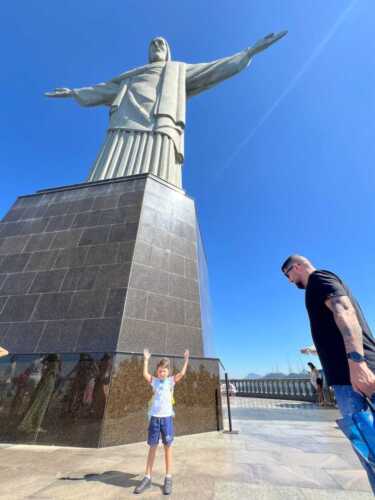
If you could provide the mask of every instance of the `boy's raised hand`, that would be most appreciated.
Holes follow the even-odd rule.
[[[189,360],[189,350],[185,350],[184,355],[184,364],[181,371],[174,376],[174,380],[176,384],[178,382],[185,376]]]
[[[152,379],[152,377],[149,372],[148,369],[148,362],[151,356],[151,355],[148,349],[144,349],[143,354],[144,354],[143,373],[143,377],[148,381],[146,382],[151,383]]]

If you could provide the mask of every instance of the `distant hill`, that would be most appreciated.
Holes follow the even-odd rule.
[[[263,377],[261,378],[270,379],[281,379],[288,378],[288,375],[285,374],[281,372],[270,372],[272,373],[268,373]]]
[[[244,378],[249,379],[290,379],[307,378],[309,377],[309,373],[307,371],[303,371],[299,373],[291,373],[287,374],[280,372],[275,372],[267,373],[266,375],[262,376],[258,374],[254,373],[250,373]]]

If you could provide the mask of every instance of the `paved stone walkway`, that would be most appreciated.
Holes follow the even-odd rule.
[[[232,398],[234,423],[234,428],[241,432],[236,436],[217,432],[177,438],[174,447],[174,460],[175,466],[173,498],[185,500],[204,500],[208,499],[237,500],[245,499],[268,500],[372,499],[366,476],[350,446],[335,425],[336,410],[319,409],[308,403],[241,398]],[[0,445],[0,499],[68,500],[72,499],[99,500],[136,498],[132,493],[140,478],[144,466],[146,447],[144,443],[96,450],[84,449],[15,445]],[[162,448],[156,460],[153,488],[139,498],[164,498],[161,492],[163,473]]]

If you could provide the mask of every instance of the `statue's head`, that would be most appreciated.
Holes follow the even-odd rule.
[[[160,37],[156,37],[150,42],[149,49],[149,62],[167,61],[171,60],[171,55],[170,48],[168,42],[164,38]]]

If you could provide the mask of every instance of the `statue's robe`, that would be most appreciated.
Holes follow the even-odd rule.
[[[108,82],[89,87],[73,89],[74,98],[83,106],[105,105],[109,107],[110,121],[106,139],[91,170],[88,181],[93,181],[150,172],[181,188],[181,169],[184,157],[184,138],[186,99],[208,89],[239,72],[249,64],[250,58],[247,50],[235,55],[208,63],[190,64],[175,61],[155,62],[122,74]]]

